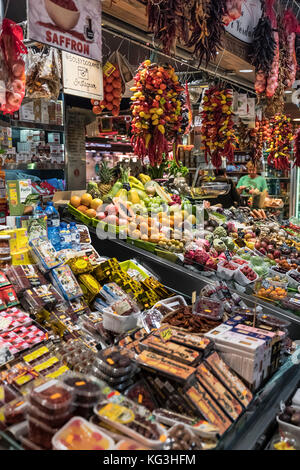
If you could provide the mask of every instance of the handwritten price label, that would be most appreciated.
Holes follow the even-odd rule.
[[[159,333],[160,336],[163,342],[165,342],[165,343],[169,341],[173,335],[172,334],[172,330],[170,328],[166,327],[162,329],[161,329]]]

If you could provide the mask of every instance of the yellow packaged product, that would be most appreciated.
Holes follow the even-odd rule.
[[[84,285],[89,292],[94,296],[98,294],[101,288],[101,286],[97,280],[90,274],[82,274],[84,275],[79,275],[78,279],[80,283]]]
[[[12,258],[12,264],[13,266],[26,265],[31,265],[30,250],[26,249],[21,251],[15,252],[11,254]]]
[[[87,257],[77,257],[79,258],[74,258],[70,259],[67,263],[70,267],[72,271],[75,275],[79,275],[89,273],[94,270],[94,266],[91,263]]]
[[[10,247],[11,253],[19,252],[28,248],[28,239],[27,232],[26,228],[18,228],[20,229],[15,229],[3,231],[0,233],[3,235],[8,235],[11,237],[10,240]]]

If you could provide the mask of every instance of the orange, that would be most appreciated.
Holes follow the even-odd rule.
[[[81,198],[77,196],[72,196],[70,202],[70,203],[73,207],[78,208],[80,206],[81,202]]]
[[[91,204],[93,200],[92,196],[89,194],[88,193],[84,194],[81,198],[81,204],[86,206],[89,207],[90,207]]]
[[[93,199],[90,205],[91,209],[94,209],[96,211],[103,205],[103,201],[101,199],[97,198],[95,199]]]
[[[79,211],[85,214],[87,211],[88,209],[89,208],[84,205],[80,205],[77,209]]]
[[[86,211],[86,215],[91,218],[95,218],[97,214],[96,211],[97,210],[91,209],[90,209]]]

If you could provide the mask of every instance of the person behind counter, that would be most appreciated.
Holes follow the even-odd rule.
[[[265,178],[259,175],[258,176],[258,171],[257,167],[254,163],[250,162],[247,165],[248,175],[243,176],[239,181],[237,186],[237,190],[240,195],[246,190],[250,190],[248,194],[254,194],[258,195],[263,193],[267,194],[267,190],[268,188],[267,183]]]
[[[232,179],[228,177],[225,169],[214,169],[215,178],[214,182],[225,182],[230,185],[230,191],[225,195],[220,196],[210,201],[210,204],[213,205],[221,204],[224,209],[228,209],[235,205],[240,205],[240,197],[235,184]]]

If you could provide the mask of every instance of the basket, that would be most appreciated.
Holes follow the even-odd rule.
[[[128,260],[120,263],[121,269],[126,272],[130,269],[133,269],[139,272],[144,278],[145,279],[149,277],[149,275],[145,273],[142,269],[130,260]]]

